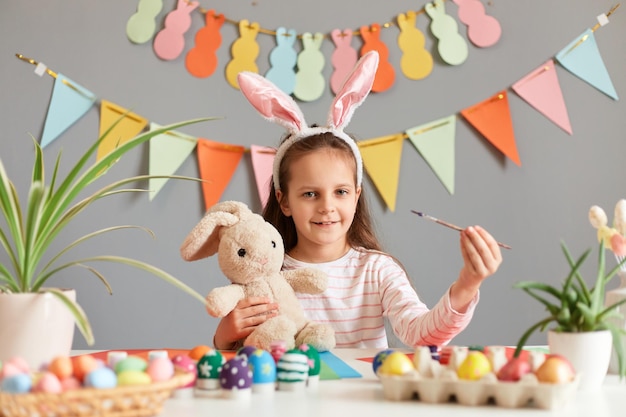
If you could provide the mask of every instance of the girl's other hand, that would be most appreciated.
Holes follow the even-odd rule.
[[[259,325],[263,323],[270,318],[277,316],[279,307],[277,303],[272,303],[270,299],[266,297],[252,297],[240,301],[234,309],[219,322],[214,338],[214,345],[216,349],[228,350],[233,349],[237,341],[244,339]]]
[[[484,279],[496,272],[502,261],[502,257],[501,252],[496,240],[485,230],[479,226],[472,226],[463,230],[460,235],[460,241],[461,251],[464,263],[459,279],[465,280],[465,284],[479,286]]]
[[[486,278],[496,272],[502,261],[502,257],[501,252],[496,240],[485,230],[479,226],[471,226],[460,232],[460,246],[464,264],[460,272],[458,280],[452,286],[450,292],[450,300],[453,309],[463,314],[478,291],[481,284]]]

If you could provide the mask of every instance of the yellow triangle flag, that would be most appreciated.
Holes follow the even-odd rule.
[[[421,155],[446,188],[450,194],[454,194],[455,156],[455,132],[456,116],[452,115],[420,126],[409,129],[406,132],[410,140]]]
[[[98,147],[96,158],[97,162],[117,147],[136,136],[143,130],[148,123],[148,120],[115,104],[105,100],[101,100],[100,115],[100,123],[99,136],[102,136],[106,130],[110,128],[120,117],[125,116],[108,134]]]
[[[400,133],[363,141],[359,141],[358,144],[362,157],[365,169],[387,205],[391,211],[395,211],[398,184],[402,150],[404,135]]]

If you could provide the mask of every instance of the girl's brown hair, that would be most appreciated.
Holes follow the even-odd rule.
[[[331,149],[344,156],[346,160],[352,163],[355,171],[354,180],[356,185],[356,162],[352,150],[344,140],[336,137],[330,131],[304,138],[294,143],[285,153],[280,163],[279,176],[279,183],[281,184],[282,198],[287,198],[290,178],[290,168],[293,163],[306,154],[323,149]],[[362,188],[356,207],[355,216],[347,234],[347,241],[352,248],[364,248],[379,251],[383,251],[373,228],[373,224],[367,202]],[[270,185],[270,193],[262,214],[265,219],[277,228],[284,240],[285,249],[287,253],[297,245],[297,235],[295,225],[292,218],[284,215],[281,209],[274,190],[273,180]]]

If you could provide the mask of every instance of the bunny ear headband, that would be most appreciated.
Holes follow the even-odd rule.
[[[238,74],[238,80],[239,86],[244,95],[253,106],[265,119],[283,126],[287,129],[290,135],[279,147],[276,153],[273,164],[273,177],[275,190],[280,190],[280,185],[278,181],[280,164],[283,157],[288,148],[298,141],[310,136],[328,132],[345,141],[350,147],[356,160],[357,178],[357,186],[361,185],[363,174],[363,164],[359,150],[354,140],[343,131],[350,121],[355,110],[365,99],[371,90],[378,65],[379,57],[377,51],[371,51],[361,57],[335,97],[330,108],[326,127],[308,127],[302,112],[295,100],[281,90],[271,82],[258,74],[250,72],[242,72]]]

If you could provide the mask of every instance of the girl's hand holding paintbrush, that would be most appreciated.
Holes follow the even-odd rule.
[[[475,298],[482,282],[489,276],[496,272],[502,260],[500,245],[486,230],[479,226],[471,226],[464,229],[454,225],[431,218],[438,223],[460,232],[460,247],[464,264],[455,283],[450,288],[450,302],[453,309],[460,313],[466,312]],[[418,212],[413,212],[423,217],[425,216]]]

